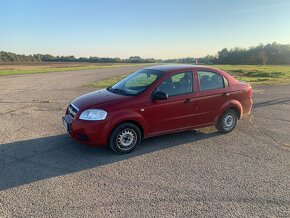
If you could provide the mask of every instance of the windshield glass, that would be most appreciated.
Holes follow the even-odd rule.
[[[161,71],[156,70],[142,69],[126,77],[111,87],[108,88],[109,91],[119,94],[128,95],[137,95],[142,92],[161,76],[163,72]]]

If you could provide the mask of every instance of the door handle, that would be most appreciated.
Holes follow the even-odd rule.
[[[192,103],[192,99],[187,99],[183,102],[186,103]]]
[[[223,93],[222,96],[226,97],[230,95],[229,93]]]

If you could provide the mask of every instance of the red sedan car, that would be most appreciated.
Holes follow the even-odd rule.
[[[73,139],[90,145],[101,146],[109,145],[112,150],[119,153],[126,153],[130,152],[140,145],[142,139],[154,136],[213,125],[222,133],[229,133],[235,128],[237,121],[245,115],[250,114],[252,106],[252,87],[247,83],[238,81],[228,74],[221,70],[204,66],[194,65],[165,65],[145,68],[138,71],[126,77],[111,87],[86,94],[75,99],[69,106],[63,119],[65,127]]]

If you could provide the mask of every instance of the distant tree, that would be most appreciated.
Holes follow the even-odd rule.
[[[141,57],[139,56],[133,56],[129,57],[128,61],[131,63],[141,63],[142,61]]]
[[[219,63],[224,64],[229,62],[229,52],[227,48],[226,48],[222,49],[222,50],[218,52],[218,59]]]
[[[265,65],[267,63],[268,59],[266,52],[267,51],[262,50],[264,51],[260,51],[258,55],[258,59],[259,58],[262,65]]]

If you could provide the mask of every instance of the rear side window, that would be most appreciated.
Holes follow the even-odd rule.
[[[189,93],[193,92],[193,76],[192,72],[186,72],[182,73],[179,73],[172,76],[168,78],[157,87],[155,91],[161,91],[167,93],[169,97],[171,96]]]
[[[207,71],[198,71],[198,75],[200,87],[200,91],[210,90],[215,89],[224,88],[224,78],[220,75],[216,73]]]

